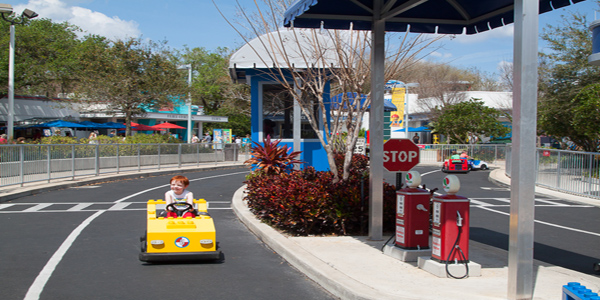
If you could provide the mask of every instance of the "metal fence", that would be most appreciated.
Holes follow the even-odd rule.
[[[0,145],[0,186],[6,186],[41,181],[49,181],[53,179],[68,178],[131,171],[155,170],[163,168],[184,167],[210,163],[245,160],[249,158],[248,150],[236,144],[204,144],[93,144],[13,145]]]
[[[569,193],[595,198],[600,198],[600,153],[571,151],[566,150],[548,149],[538,148],[536,151],[536,185],[542,186]],[[511,176],[511,149],[510,146],[506,148],[506,175]]]
[[[490,164],[497,164],[504,163],[506,158],[505,153],[506,144],[429,144],[424,145],[418,145],[421,147],[420,156],[420,163],[440,163],[440,167],[444,160],[448,158],[455,153],[459,153],[466,150],[468,155],[476,159],[485,161]]]

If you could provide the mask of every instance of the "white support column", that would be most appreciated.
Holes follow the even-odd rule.
[[[382,7],[382,0],[376,0],[374,7],[374,15],[372,33],[373,47],[372,45],[371,64],[372,75],[371,78],[371,94],[370,123],[369,127],[370,133],[370,164],[369,227],[369,239],[374,240],[383,240],[383,130],[384,87],[385,79],[384,72],[385,50],[385,21],[381,20],[380,16]]]
[[[295,99],[293,106],[293,151],[301,151],[301,117],[302,113],[301,108],[299,103],[300,99]],[[302,94],[297,86],[298,82],[295,80],[294,84],[296,95],[300,95]],[[297,164],[293,167],[296,169],[300,169],[300,164]],[[304,156],[303,152],[300,159],[302,160]]]
[[[520,299],[532,299],[534,278],[533,273],[534,215],[536,130],[537,102],[538,21],[539,2],[530,0],[516,0],[514,4],[514,67],[513,108],[513,129],[511,171],[511,196],[510,213],[508,298],[513,300]]]

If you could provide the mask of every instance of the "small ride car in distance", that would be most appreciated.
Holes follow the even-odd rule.
[[[489,164],[486,162],[481,160],[469,159],[468,162],[471,169],[472,170],[485,170],[489,169]]]
[[[442,167],[442,172],[447,173],[468,173],[470,170],[469,164],[467,159],[446,159]]]
[[[166,262],[185,261],[208,260],[217,260],[221,258],[221,251],[217,249],[216,233],[213,220],[207,211],[207,202],[203,199],[193,199],[193,206],[197,214],[195,218],[190,217],[186,218],[179,217],[175,218],[162,216],[162,212],[169,206],[174,204],[166,205],[165,200],[149,200],[147,203],[147,230],[145,235],[140,238],[141,244],[141,252],[138,260],[146,262]]]

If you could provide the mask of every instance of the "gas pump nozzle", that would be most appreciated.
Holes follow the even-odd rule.
[[[457,217],[456,222],[458,227],[462,227],[462,223],[463,219],[460,214],[458,210],[457,213]]]

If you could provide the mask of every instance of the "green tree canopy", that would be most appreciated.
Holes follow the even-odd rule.
[[[433,123],[433,127],[435,131],[446,136],[453,143],[465,144],[469,135],[477,135],[480,139],[484,136],[491,137],[502,137],[510,133],[510,128],[506,127],[501,123],[500,119],[504,117],[508,117],[508,115],[496,109],[485,106],[483,101],[472,99],[471,100],[457,103],[440,108],[435,108],[439,116]]]
[[[79,28],[66,22],[62,23],[54,23],[48,19],[37,19],[33,20],[26,20],[24,24],[15,25],[15,94],[42,95],[55,98],[61,93],[71,93],[76,86],[81,69],[80,63],[82,50],[80,46],[85,39],[97,37],[89,36],[79,40],[77,35]],[[6,93],[8,84],[9,44],[10,35],[9,30],[10,22],[0,22],[0,92]]]
[[[590,65],[587,58],[592,52],[592,37],[588,27],[589,23],[583,15],[578,13],[573,13],[562,18],[562,22],[557,25],[549,25],[541,36],[547,43],[551,51],[541,54],[545,64],[540,73],[540,96],[538,104],[538,130],[542,133],[554,137],[559,141],[565,137],[587,151],[597,151],[598,143],[598,130],[584,124],[590,125],[590,121],[595,119],[588,112],[591,107],[589,105],[595,101],[595,87],[586,88],[600,81],[600,68]]]
[[[89,103],[102,104],[99,108],[105,111],[124,113],[127,125],[126,135],[130,135],[130,123],[135,115],[144,115],[146,109],[157,108],[170,105],[173,96],[185,94],[187,90],[187,85],[184,72],[177,69],[177,64],[169,59],[170,54],[156,44],[150,43],[144,43],[138,39],[130,39],[125,41],[120,40],[112,43],[90,45],[85,54],[85,73],[81,79],[82,83],[79,89],[78,99]]]

